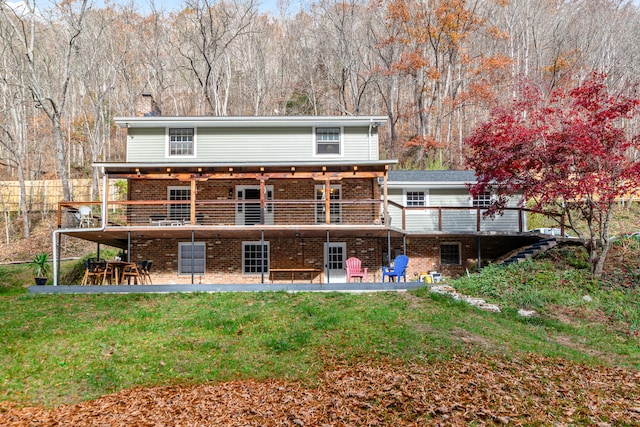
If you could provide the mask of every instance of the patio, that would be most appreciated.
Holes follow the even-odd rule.
[[[71,285],[45,286],[32,286],[28,288],[28,294],[120,294],[143,293],[190,293],[201,292],[208,293],[231,292],[340,292],[357,293],[380,292],[397,292],[420,288],[426,285],[422,282],[406,282],[364,283],[356,282],[354,283],[292,283],[264,284],[219,284],[183,285],[179,284],[173,285],[91,285],[87,286]]]

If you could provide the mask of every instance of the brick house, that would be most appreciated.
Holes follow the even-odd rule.
[[[153,260],[154,283],[260,283],[286,280],[343,283],[345,279],[344,260],[355,255],[371,271],[369,281],[381,281],[381,268],[401,252],[410,256],[408,279],[424,272],[434,270],[457,276],[480,261],[494,258],[529,241],[524,213],[518,208],[494,220],[482,218],[481,211],[491,197],[470,200],[466,185],[475,178],[471,171],[391,171],[397,161],[379,159],[378,133],[386,124],[386,116],[298,117],[167,117],[154,114],[114,118],[116,124],[127,131],[126,161],[95,163],[103,175],[103,201],[60,202],[58,230],[54,231],[54,246],[59,246],[60,235],[65,234],[99,244],[119,247],[130,261]],[[115,201],[106,184],[116,179],[126,183],[126,201]],[[80,205],[92,208],[92,220],[83,224],[76,220]],[[58,258],[59,248],[54,248],[54,259]]]

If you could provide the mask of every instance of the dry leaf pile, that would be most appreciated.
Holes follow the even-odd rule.
[[[47,410],[40,407],[20,408],[0,403],[0,425],[7,426],[315,426],[413,426],[431,425],[435,426],[492,425],[640,425],[640,372],[615,368],[589,367],[556,359],[534,356],[521,359],[509,359],[469,356],[425,365],[401,365],[397,364],[338,366],[324,373],[313,388],[300,382],[247,380],[208,385],[163,387],[128,390],[94,400]]]

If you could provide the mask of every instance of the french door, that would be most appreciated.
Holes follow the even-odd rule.
[[[329,203],[329,213],[330,223],[334,224],[342,222],[342,211],[340,203]],[[326,223],[326,203],[316,203],[316,223]],[[341,185],[330,185],[329,194],[328,196],[330,200],[335,200],[337,201],[341,199]],[[318,201],[322,201],[326,200],[327,196],[325,193],[325,185],[315,185],[315,199]]]
[[[236,186],[236,199],[239,201],[251,201],[244,203],[237,203],[236,212],[236,225],[252,225],[261,224],[262,214],[260,206],[260,186]],[[273,199],[273,185],[265,185],[265,195],[264,224],[273,224],[274,219],[273,204],[267,202]]]

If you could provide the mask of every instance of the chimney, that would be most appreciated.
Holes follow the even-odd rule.
[[[161,116],[161,112],[159,107],[153,98],[151,94],[147,93],[143,93],[136,103],[136,116]]]

